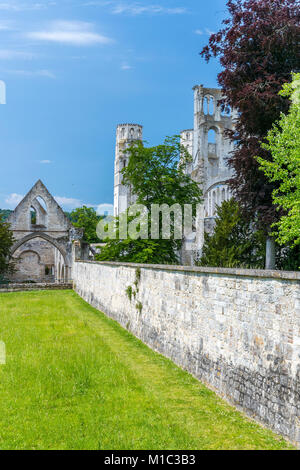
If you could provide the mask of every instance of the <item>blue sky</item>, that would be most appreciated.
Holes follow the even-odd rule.
[[[198,54],[208,40],[210,32],[217,30],[226,14],[226,0],[214,0],[207,2],[196,0],[136,0],[62,0],[56,1],[0,0],[0,79],[5,81],[7,89],[7,105],[0,105],[0,153],[1,169],[0,208],[13,208],[20,199],[40,177],[66,211],[83,204],[95,205],[113,203],[113,174],[115,143],[115,130],[118,123],[133,122],[144,125],[144,137],[151,145],[159,144],[166,135],[173,135],[193,126],[193,85],[215,86],[219,66],[216,60],[208,65]]]

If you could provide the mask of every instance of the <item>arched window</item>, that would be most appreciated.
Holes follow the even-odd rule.
[[[224,187],[222,190],[222,201],[223,203],[226,199],[226,192]]]
[[[125,134],[125,128],[122,128],[121,131],[121,137],[124,138]]]
[[[47,207],[46,203],[42,197],[41,196],[37,196],[36,199],[41,206],[44,210],[46,213],[47,211]]]
[[[37,196],[32,202],[32,205],[30,209],[30,225],[42,228],[46,228],[47,224],[47,206],[44,200],[41,196]]]
[[[206,96],[204,99],[204,114],[209,115],[213,115],[215,111],[215,100],[213,96]]]
[[[226,108],[221,111],[221,115],[224,117],[230,117],[232,113],[231,108],[230,106],[226,106]]]
[[[33,226],[37,224],[37,212],[34,207],[31,207],[30,210],[30,225]]]
[[[130,130],[130,135],[132,139],[134,135],[134,130],[132,127]]]
[[[214,129],[210,129],[208,132],[208,143],[211,144],[216,144],[216,130]]]
[[[216,215],[215,214],[216,206],[216,192],[214,189],[212,199],[212,216]]]

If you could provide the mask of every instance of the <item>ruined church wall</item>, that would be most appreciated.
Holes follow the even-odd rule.
[[[35,238],[25,243],[15,251],[14,256],[16,263],[16,272],[10,277],[11,281],[16,282],[28,281],[29,280],[37,282],[50,282],[55,280],[51,269],[55,264],[55,247],[45,240],[40,238]]]
[[[82,298],[115,320],[152,348],[169,358],[215,390],[234,405],[277,432],[300,444],[300,273],[290,273],[263,271],[135,265],[113,263],[75,262],[73,276],[75,289]],[[136,295],[129,299],[125,289],[131,286]]]

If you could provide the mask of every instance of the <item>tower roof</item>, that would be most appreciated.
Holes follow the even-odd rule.
[[[125,123],[121,124],[118,124],[117,127],[129,126],[134,127],[139,127],[143,128],[143,125],[139,124],[129,123]]]

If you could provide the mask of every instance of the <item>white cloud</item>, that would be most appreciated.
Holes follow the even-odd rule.
[[[187,12],[186,8],[182,7],[167,8],[160,5],[145,5],[138,3],[121,3],[114,6],[112,10],[112,14],[123,14],[123,13],[132,15],[151,14],[183,14]]]
[[[59,205],[69,210],[84,206],[85,205],[88,207],[100,208],[100,215],[107,211],[110,213],[111,207],[113,208],[113,206],[104,204],[105,205],[99,205],[85,204],[80,200],[75,198],[71,198],[63,196],[54,196],[55,199]],[[10,209],[15,209],[17,205],[21,202],[24,196],[16,193],[11,193],[5,197],[5,202]],[[40,162],[41,163],[51,162],[48,160],[45,160]],[[102,211],[101,208],[105,208]]]
[[[45,30],[35,31],[27,33],[27,37],[35,40],[53,42],[79,46],[84,46],[96,44],[108,44],[112,42],[111,39],[94,31],[94,24],[77,21],[78,22],[68,21],[54,21]]]
[[[48,70],[38,70],[34,71],[24,70],[9,70],[6,72],[11,74],[18,75],[19,75],[23,77],[29,77],[27,78],[36,77],[43,77],[53,79],[57,78],[56,77],[54,73]]]
[[[5,198],[5,203],[8,204],[9,208],[10,208],[14,209],[21,201],[24,197],[25,196],[15,193],[11,193],[13,194],[8,195],[6,199]]]
[[[96,206],[95,206],[97,214],[100,215],[108,215],[113,216],[114,214],[114,206],[111,204],[100,204]]]
[[[30,60],[34,58],[35,56],[36,55],[30,52],[19,51],[6,49],[0,49],[0,60],[13,60],[17,59],[24,60]]]
[[[121,70],[122,70],[124,71],[133,69],[133,67],[128,64],[122,64],[121,66]]]
[[[195,34],[200,35],[210,35],[215,34],[215,32],[210,30],[207,28],[206,28],[203,30],[199,29],[195,30]]]
[[[44,164],[50,164],[53,162],[50,160],[40,160],[39,163]]]
[[[0,2],[0,10],[7,11],[13,11],[15,12],[29,10],[39,10],[44,9],[51,5],[55,5],[55,2],[33,3],[26,3],[14,2],[10,1],[12,2]]]
[[[0,31],[7,31],[12,30],[14,29],[11,22],[7,21],[2,21],[1,19],[0,24]]]
[[[57,201],[59,205],[69,210],[79,208],[85,206],[89,208],[94,208],[96,211],[98,215],[113,215],[114,213],[114,206],[111,204],[103,203],[105,204],[97,204],[83,203],[83,201],[79,199],[59,196],[55,196],[55,200]]]
[[[187,13],[187,9],[184,7],[175,7],[169,8],[161,5],[155,4],[146,5],[139,2],[125,2],[113,0],[103,1],[92,1],[94,0],[87,2],[86,1],[85,6],[107,6],[111,7],[111,12],[114,14],[127,14],[131,15],[152,14],[170,14],[168,15],[177,14],[183,14]]]
[[[52,72],[48,70],[40,70],[36,72],[36,75],[47,78],[55,79],[56,77],[56,75]]]
[[[81,200],[74,198],[70,198],[62,196],[55,196],[55,199],[60,206],[62,206],[66,207],[70,209],[74,209],[82,206],[83,205]]]

